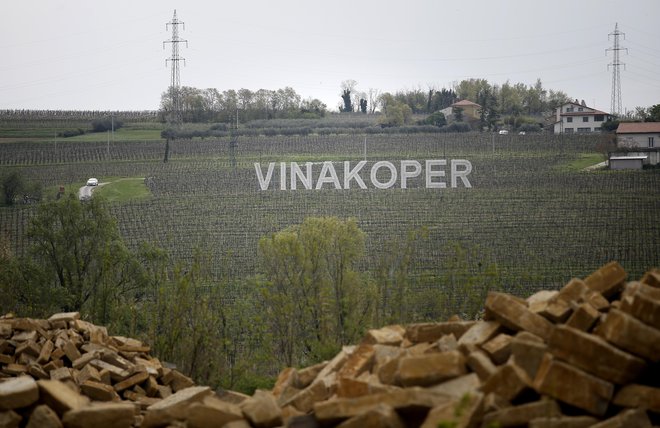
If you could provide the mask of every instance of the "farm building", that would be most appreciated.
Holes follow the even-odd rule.
[[[583,101],[579,103],[577,99],[575,102],[569,102],[562,105],[557,108],[555,113],[554,134],[571,133],[581,133],[600,132],[602,123],[613,119],[613,116],[605,112],[588,107]]]
[[[642,169],[644,164],[647,160],[647,156],[611,156],[609,159],[609,165],[610,169],[616,170],[627,169]]]
[[[643,164],[656,165],[660,164],[660,122],[645,122],[643,123],[620,123],[616,132],[617,138],[617,153],[610,153],[610,157],[629,156],[641,156],[646,157]]]

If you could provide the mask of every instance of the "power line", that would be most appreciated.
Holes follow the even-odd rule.
[[[171,109],[168,120],[174,127],[178,127],[181,122],[180,81],[179,62],[183,61],[185,66],[185,58],[179,57],[179,43],[185,43],[188,47],[188,41],[183,39],[179,38],[179,25],[185,30],[185,23],[178,20],[175,8],[172,20],[166,24],[166,30],[172,27],[172,39],[163,42],[163,49],[166,43],[170,43],[172,47],[172,53],[170,58],[166,59],[166,64],[170,60],[171,70],[171,81],[169,91],[170,95]],[[164,162],[168,162],[171,135],[166,138],[166,145],[164,158]]]

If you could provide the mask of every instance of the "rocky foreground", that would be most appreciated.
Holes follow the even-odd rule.
[[[79,319],[79,313],[60,313],[46,320],[0,317],[0,427],[50,428],[55,427],[230,427],[444,427],[495,427],[526,426],[538,428],[571,427],[649,427],[660,424],[660,270],[651,270],[639,281],[626,282],[626,272],[614,261],[582,280],[574,278],[559,291],[542,291],[524,299],[501,293],[488,294],[483,321],[449,320],[445,322],[388,326],[368,331],[360,344],[346,347],[330,361],[302,369],[289,368],[282,371],[272,391],[257,390],[252,397],[230,391],[214,392],[150,356],[150,348],[136,339],[109,335],[107,329]]]

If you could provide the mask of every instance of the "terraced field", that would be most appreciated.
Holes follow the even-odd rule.
[[[145,177],[153,198],[111,204],[122,234],[132,247],[146,240],[164,247],[179,260],[190,260],[196,248],[212,254],[213,272],[218,278],[241,279],[258,271],[257,242],[260,237],[301,221],[307,216],[355,217],[368,236],[366,267],[375,268],[387,247],[403,239],[410,230],[425,227],[429,237],[419,243],[414,263],[413,282],[419,287],[438,286],[443,268],[455,255],[451,247],[456,242],[467,248],[477,248],[481,258],[473,263],[496,263],[505,288],[512,290],[557,287],[574,276],[584,276],[610,260],[618,260],[635,279],[650,267],[660,265],[660,170],[628,171],[583,171],[570,167],[585,154],[596,154],[596,147],[605,137],[593,135],[557,136],[550,135],[416,134],[411,135],[367,135],[364,180],[369,181],[368,171],[375,161],[390,161],[397,166],[400,160],[468,159],[474,168],[468,177],[473,188],[426,189],[422,179],[413,179],[406,190],[397,185],[389,189],[363,189],[339,190],[327,184],[320,190],[280,190],[277,186],[261,191],[253,163],[260,162],[264,171],[268,162],[351,161],[352,166],[365,157],[365,137],[352,135],[241,137],[231,143],[229,139],[175,141],[169,163],[161,163],[165,143],[159,140],[113,142],[109,147],[105,141],[9,142],[0,144],[0,177],[18,167],[28,178],[42,184],[51,198],[59,185],[83,184],[88,177]],[[35,207],[29,205],[0,208],[0,232],[10,237],[12,249],[19,254],[25,250],[24,229]],[[279,166],[271,179],[279,184]],[[337,164],[337,171],[342,178],[343,165]],[[313,167],[318,178],[320,163]]]

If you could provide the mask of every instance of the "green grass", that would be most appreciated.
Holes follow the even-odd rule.
[[[574,159],[564,164],[558,165],[558,169],[562,171],[579,171],[591,166],[595,165],[604,161],[603,156],[597,153],[581,153],[577,159]]]
[[[100,186],[94,192],[94,194],[102,196],[110,202],[123,202],[150,199],[151,193],[144,183],[144,178],[140,177],[130,177],[128,178],[108,178],[101,180],[101,183],[107,183]]]

